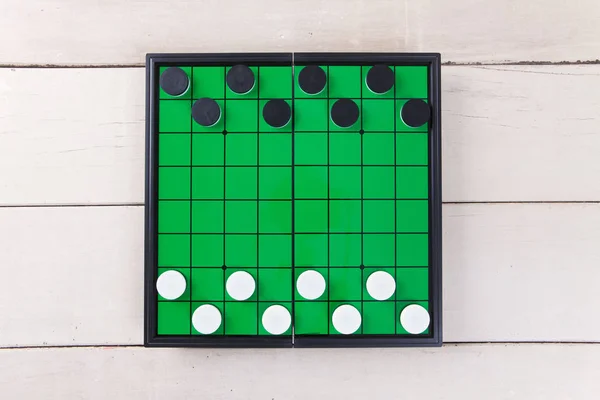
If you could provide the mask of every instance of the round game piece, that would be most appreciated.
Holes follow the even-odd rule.
[[[359,114],[359,108],[357,104],[352,100],[348,99],[338,99],[333,105],[331,109],[331,118],[334,123],[338,126],[342,128],[346,128],[352,126],[358,120]]]
[[[378,94],[383,94],[389,91],[393,87],[394,83],[394,72],[389,66],[385,65],[374,65],[368,72],[366,76],[366,85],[373,93]]]
[[[265,329],[270,333],[274,335],[279,335],[284,333],[290,328],[291,324],[291,315],[289,311],[284,307],[280,305],[272,305],[265,310],[262,317],[262,324]]]
[[[226,282],[226,289],[228,294],[234,299],[240,301],[244,301],[251,297],[255,290],[256,285],[253,277],[248,272],[242,271],[237,271],[230,275]]]
[[[193,103],[192,109],[192,116],[194,120],[199,124],[206,127],[214,126],[221,118],[221,110],[219,104],[215,100],[208,98],[202,98]]]
[[[298,81],[299,85],[303,92],[310,95],[314,95],[318,94],[323,91],[325,87],[327,79],[325,72],[321,67],[314,65],[308,65],[303,68],[300,72],[298,76]]]
[[[245,94],[251,91],[255,84],[255,79],[253,71],[249,67],[245,65],[234,65],[228,72],[226,78],[227,86],[234,92],[238,94]]]
[[[310,300],[314,300],[320,297],[324,292],[326,287],[326,283],[324,278],[319,272],[312,270],[307,270],[299,275],[297,279],[296,286],[299,294],[305,299]]]
[[[376,271],[369,276],[366,282],[366,287],[369,294],[372,297],[376,300],[382,301],[388,299],[394,294],[396,287],[395,281],[392,275],[387,272],[383,271]]]
[[[400,322],[402,326],[408,333],[413,334],[418,334],[422,333],[429,327],[430,321],[430,317],[428,311],[423,307],[417,304],[411,304],[403,309],[400,315]]]
[[[192,322],[193,326],[196,330],[202,334],[211,334],[218,330],[221,325],[222,321],[222,317],[221,313],[218,308],[212,305],[208,304],[204,304],[197,308],[194,312],[192,316]]]
[[[334,327],[339,333],[348,335],[353,333],[357,331],[361,324],[361,316],[359,311],[355,307],[351,305],[346,304],[342,305],[335,309],[332,316],[332,322]]]
[[[161,74],[160,79],[160,87],[168,94],[172,96],[178,97],[186,93],[189,87],[189,79],[185,71],[178,67],[169,67]]]
[[[279,128],[283,127],[288,124],[291,118],[291,109],[289,105],[285,100],[279,99],[275,99],[273,100],[269,100],[265,105],[263,109],[263,117],[266,122],[271,126],[275,128]]]
[[[162,273],[158,278],[156,283],[156,287],[159,295],[168,300],[174,300],[180,297],[185,292],[186,288],[186,280],[183,274],[177,271],[173,270],[169,270]]]
[[[402,108],[401,112],[401,116],[403,121],[407,126],[412,127],[419,127],[423,125],[429,121],[431,113],[430,106],[424,101],[420,99],[411,99],[406,102]]]

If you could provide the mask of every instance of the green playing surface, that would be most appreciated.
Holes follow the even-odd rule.
[[[407,305],[418,304],[429,309],[429,213],[428,124],[413,129],[405,124],[400,116],[405,101],[415,98],[428,101],[428,66],[395,66],[395,86],[385,94],[373,94],[364,82],[369,66],[322,66],[327,76],[327,87],[317,95],[304,94],[297,81],[302,66],[253,66],[256,83],[250,92],[241,96],[228,89],[225,79],[229,67],[213,66],[183,67],[192,85],[181,97],[171,97],[160,89],[158,109],[158,275],[172,269],[184,274],[187,290],[174,301],[158,297],[158,335],[200,335],[191,322],[194,311],[203,304],[215,305],[224,321],[212,335],[271,335],[260,322],[264,311],[271,305],[283,305],[292,315],[292,326],[282,335],[320,335],[339,335],[331,320],[334,309],[343,304],[353,305],[361,314],[361,323],[354,335],[407,335],[398,315]],[[328,116],[333,103],[340,98],[354,99],[361,113],[357,123],[347,129],[336,126]],[[292,109],[293,120],[279,130],[266,124],[261,112],[268,99],[285,99]],[[203,127],[191,118],[192,103],[205,96],[214,99],[221,108],[221,119],[212,127]],[[326,281],[326,291],[314,301],[303,298],[295,287],[298,276],[307,269],[319,272]],[[232,273],[246,270],[256,281],[256,289],[248,300],[236,301],[226,291],[226,281]],[[376,271],[386,271],[395,279],[396,289],[388,300],[375,300],[366,289],[366,280]]]

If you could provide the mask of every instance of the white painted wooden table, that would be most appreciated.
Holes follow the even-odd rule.
[[[5,399],[378,399],[597,399],[600,393],[600,69],[600,1],[564,2],[556,0],[427,1],[367,0],[259,0],[252,2],[226,0],[138,1],[3,0],[0,4],[0,304],[0,398]],[[146,349],[142,347],[144,108],[144,56],[146,52],[202,52],[208,51],[437,51],[443,56],[444,326],[445,347],[437,349],[220,350]]]

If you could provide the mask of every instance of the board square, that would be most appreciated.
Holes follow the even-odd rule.
[[[294,101],[294,112],[295,132],[305,132],[309,131],[318,132],[327,131],[329,118],[328,111],[328,101],[325,99],[299,99]]]
[[[426,199],[428,196],[428,171],[427,167],[396,167],[396,197],[400,199],[403,198],[407,198]]]
[[[329,197],[333,199],[334,198],[340,199],[361,198],[361,167],[357,166],[329,167],[329,178],[330,182],[329,187]]]
[[[362,100],[363,128],[365,132],[393,132],[395,129],[395,100],[386,100],[375,99],[371,100]]]
[[[229,301],[225,303],[225,335],[256,335],[258,330],[258,310],[256,302],[237,302]]]
[[[395,311],[395,301],[384,301],[380,302],[376,301],[371,301],[362,303],[363,313],[363,334],[381,334],[390,335],[395,333],[396,324]]]
[[[240,235],[230,234],[225,236],[225,264],[228,267],[257,267],[257,235]]]
[[[328,135],[326,132],[320,133],[314,133],[298,133],[294,134],[294,161],[295,165],[327,165],[328,161]]]
[[[428,266],[429,262],[428,238],[428,234],[399,234],[397,237],[397,257],[396,266]]]
[[[220,268],[192,268],[191,276],[192,288],[191,292],[192,300],[201,301],[222,301],[224,298],[224,282],[225,282],[223,269],[219,267]]]
[[[181,267],[190,266],[190,234],[158,234],[158,267]]]
[[[259,167],[259,199],[273,199],[284,200],[291,199],[292,185],[292,167]]]
[[[329,163],[332,165],[361,165],[361,144],[362,142],[360,133],[354,132],[356,133],[331,133],[329,136]]]
[[[257,218],[258,212],[258,201],[225,201],[225,233],[253,233],[257,231],[258,222]]]
[[[364,198],[394,198],[394,167],[382,166],[365,166],[362,171],[363,175],[363,194]]]
[[[335,267],[357,267],[361,265],[362,251],[361,234],[336,234],[334,235],[330,235],[329,240],[329,265]]]
[[[292,68],[287,66],[262,66],[260,69],[260,76],[259,97],[262,99],[292,99],[292,81],[293,77],[292,72]]]
[[[397,165],[428,165],[428,135],[422,133],[418,134],[414,133],[410,134],[400,133],[396,135],[396,161]]]
[[[265,133],[259,133],[259,147],[260,151],[258,155],[259,159],[259,164],[262,166],[280,166],[291,165],[292,161],[292,135],[285,133],[281,134]]]
[[[191,210],[192,226],[192,233],[224,233],[224,220],[225,216],[224,211],[224,201],[193,201]],[[173,223],[179,219],[183,220],[183,218],[172,218]]]
[[[181,335],[190,334],[191,319],[189,302],[158,302],[158,311],[157,320],[158,324],[157,328],[158,334],[165,335]]]
[[[260,201],[259,204],[258,220],[259,218],[259,233],[292,233],[292,201]]]
[[[295,203],[295,212],[294,216],[295,224],[295,232],[300,233],[326,233],[328,228],[327,218],[328,210],[328,202],[325,200],[297,200]]]
[[[297,199],[308,198],[328,198],[328,172],[327,167],[315,166],[300,166],[294,168],[294,180],[295,196]]]
[[[225,103],[225,128],[228,133],[245,133],[258,132],[259,102],[245,99],[243,100],[227,100]]]
[[[180,100],[161,100],[159,103],[159,125],[158,129],[160,133],[187,133],[191,132],[191,125],[192,121],[191,114],[191,109],[192,105],[190,101]]]
[[[161,183],[158,190],[158,195],[159,199],[190,199],[190,181],[191,169],[188,167],[161,167],[159,170],[159,179]]]
[[[196,167],[192,169],[192,199],[224,199],[224,182],[225,169],[222,167]]]
[[[286,267],[291,268],[292,264],[292,236],[291,235],[258,235],[258,241],[259,267]]]
[[[363,205],[363,231],[370,233],[395,233],[395,204],[394,200],[364,200]]]
[[[192,165],[197,166],[223,166],[225,157],[224,146],[224,140],[225,136],[220,133],[214,134],[192,134]]]
[[[328,265],[328,234],[297,234],[294,236],[295,248],[295,266],[302,267],[322,267]]]
[[[225,68],[220,66],[205,66],[201,67],[193,67],[193,99],[205,98],[220,99],[224,98],[225,92]]]
[[[295,326],[295,335],[326,335],[329,331],[329,316],[328,307],[329,303],[324,301],[316,301],[312,302],[304,301],[300,301],[295,304],[296,313]]]
[[[190,158],[191,134],[161,134],[159,137],[159,166],[190,166]]]
[[[192,267],[221,267],[224,263],[224,236],[220,234],[215,234],[211,235],[207,234],[202,234],[198,235],[192,235],[191,249],[192,263]]]
[[[259,301],[275,301],[279,302],[292,300],[292,293],[289,289],[292,282],[292,272],[291,268],[267,268],[259,270]],[[288,282],[288,285],[283,284]]]
[[[362,137],[362,159],[364,165],[394,165],[394,133],[365,133]]]
[[[254,167],[225,167],[225,199],[256,199],[258,195],[257,190],[258,168]]]
[[[362,230],[362,205],[361,200],[329,200],[329,231],[332,233],[360,233]]]
[[[245,134],[230,134],[226,135],[226,154],[225,158],[227,166],[253,166],[257,165],[258,153],[258,134],[243,133]]]
[[[329,98],[354,98],[361,99],[361,88],[362,84],[361,73],[361,66],[329,66]]]
[[[159,201],[158,233],[190,233],[190,203],[186,201],[168,201]]]

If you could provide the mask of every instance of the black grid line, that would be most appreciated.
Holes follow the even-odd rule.
[[[260,331],[260,316],[259,303],[260,295],[259,297],[260,277],[260,265],[259,258],[260,260],[259,231],[259,222],[260,218],[259,211],[259,202],[256,200],[256,242],[257,246],[256,253],[256,297],[257,301],[256,306],[257,323],[256,330],[257,336]],[[256,104],[257,114],[257,125],[256,127],[257,131],[256,135],[257,139],[257,164],[259,163],[260,157],[260,65],[257,68],[256,86],[257,94]],[[257,199],[259,198],[260,186],[260,180],[259,175],[260,168],[256,167],[256,193]]]
[[[227,198],[226,202],[244,201],[275,202],[277,201],[288,202],[293,201],[288,198],[238,198]],[[428,198],[404,198],[384,197],[386,198],[378,197],[368,197],[364,200],[384,200],[407,201],[428,200]],[[205,202],[224,201],[224,198],[193,198],[192,201],[197,202]],[[190,200],[187,198],[160,198],[159,202],[185,202]],[[342,201],[354,201],[362,199],[359,197],[346,198],[344,197],[332,197],[331,200]],[[299,197],[293,200],[326,200],[328,199],[326,197],[318,198],[306,197]]]
[[[427,134],[427,131],[419,130],[400,130],[396,131],[386,130],[369,130],[370,133],[375,133],[382,134],[386,133],[390,134],[392,133],[415,134]],[[295,133],[314,134],[321,134],[326,133],[325,130],[296,130]],[[210,132],[191,132],[192,135],[217,135],[222,134],[222,132],[216,131],[212,131]],[[171,132],[161,132],[160,135],[168,135],[185,134],[189,134],[190,132],[173,131]],[[229,132],[229,134],[236,135],[241,135],[255,132],[239,131],[237,132]],[[282,135],[291,132],[269,132],[269,134],[278,135]],[[347,131],[333,131],[337,133],[346,132],[350,132],[359,133],[355,130],[349,130]],[[299,99],[302,100],[310,100],[308,99]],[[325,99],[319,99],[322,100],[327,100]]]
[[[226,169],[225,167],[227,159],[227,154],[226,150],[227,146],[227,136],[226,124],[227,120],[226,109],[226,100],[223,100],[223,108],[222,112],[223,124],[223,133],[222,131],[223,139],[223,191],[223,230],[225,230],[226,222],[226,209],[225,205],[226,193]],[[226,269],[227,262],[226,261],[226,235],[223,233],[223,268],[223,285],[226,286],[227,274]],[[223,287],[223,315],[222,319],[223,329],[223,334],[226,335],[226,287]],[[225,99],[227,88],[226,77],[227,71],[226,67],[223,67],[223,96]]]
[[[328,225],[327,248],[327,281],[326,285],[327,293],[327,335],[331,334],[330,329],[330,323],[332,315],[330,293],[331,289],[330,270],[330,263],[331,253],[330,248],[331,236],[329,235],[330,225],[330,185],[330,149],[331,121],[331,113],[330,109],[331,105],[330,100],[330,79],[331,79],[329,66],[327,66],[327,77],[326,81],[327,91],[327,194],[328,216]]]
[[[291,200],[291,253],[290,257],[291,267],[291,310],[292,320],[291,324],[292,344],[294,343],[295,335],[295,324],[296,320],[295,307],[296,298],[295,294],[296,290],[295,257],[295,190],[295,67],[292,61],[291,76],[292,104],[291,121],[292,126],[291,133],[291,164],[292,168],[291,173]]]
[[[361,258],[360,262],[361,270],[360,268],[361,282],[361,298],[360,302],[361,306],[360,312],[361,318],[360,333],[362,333],[364,326],[364,315],[363,311],[364,291],[365,282],[364,277],[365,272],[364,271],[364,228],[364,162],[363,158],[364,152],[364,132],[363,119],[364,115],[363,110],[363,66],[360,66],[360,73],[361,80],[360,91],[361,94],[360,99],[360,143],[361,153],[360,155],[361,191]]]
[[[237,164],[235,165],[226,165],[227,168],[246,168],[259,166],[265,168],[275,167],[284,168],[289,168],[290,164],[270,164],[266,165],[254,164]],[[360,163],[354,164],[339,164],[333,163],[331,164],[297,164],[298,167],[324,167],[328,166],[339,167],[358,167],[362,165]],[[364,166],[371,167],[420,167],[427,168],[427,165],[417,164],[408,164],[394,165],[396,164],[364,164]],[[219,164],[195,164],[191,167],[198,168],[216,168],[223,166]],[[185,167],[185,165],[161,165],[160,168],[180,168]]]
[[[395,201],[394,206],[394,272],[394,281],[395,285],[394,296],[394,333],[398,334],[398,323],[395,321],[399,319],[397,301],[398,281],[397,283],[397,232],[397,201]],[[394,65],[394,83],[393,87],[394,95],[394,197],[397,197],[397,150],[397,133],[396,131],[398,114],[397,105],[398,101],[396,98],[397,91],[396,78],[396,68]]]
[[[192,235],[193,229],[193,203],[192,199],[193,185],[193,137],[191,134],[193,130],[193,119],[190,115],[190,186],[189,192],[190,196],[189,206],[190,208],[190,220],[189,224],[190,236],[190,251],[189,258],[190,256],[189,289],[189,298],[190,320],[190,335],[193,334],[192,311],[193,313],[192,307],[192,295],[193,291],[192,290],[193,284],[191,267],[193,264],[193,245],[192,241],[193,237]],[[193,98],[193,70],[193,66],[190,70],[190,110],[192,109],[194,101]]]
[[[223,101],[226,100],[255,101],[260,97],[253,98],[229,97],[227,98],[212,98],[215,100],[219,100]],[[186,98],[176,97],[178,98],[164,98],[158,99],[161,101],[186,101],[191,100]],[[386,98],[382,98],[370,97],[366,99],[370,101],[389,101],[394,99]],[[395,100],[406,101],[413,99],[429,100],[427,98],[414,97],[408,98],[398,98],[394,97]],[[289,100],[293,100],[293,98],[269,97],[260,98],[260,100],[271,100],[280,99]],[[360,99],[357,97],[352,97],[349,99],[358,100]],[[310,99],[310,97],[303,97],[300,99]],[[331,99],[339,99],[339,97],[334,97]],[[323,99],[321,96],[317,99]]]

